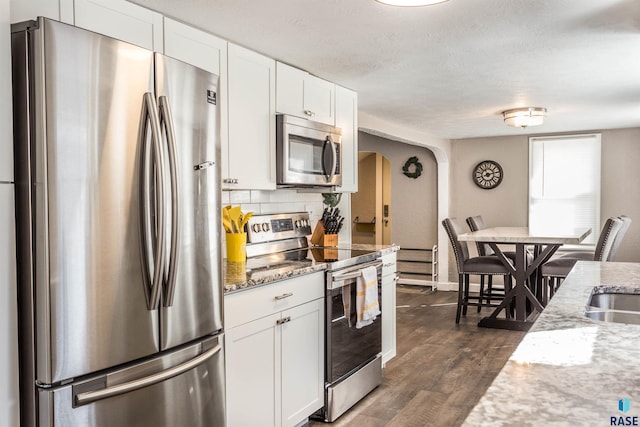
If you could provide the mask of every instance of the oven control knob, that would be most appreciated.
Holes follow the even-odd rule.
[[[257,224],[253,224],[252,229],[255,233],[260,232],[261,226],[260,228],[260,224],[256,223]]]
[[[269,231],[269,224],[265,222],[265,223],[262,224],[262,230],[265,232]]]
[[[301,222],[300,220],[296,220],[295,223],[295,228],[300,228],[301,226]]]

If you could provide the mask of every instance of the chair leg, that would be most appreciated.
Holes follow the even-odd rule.
[[[509,273],[508,275],[504,276],[505,288],[505,297],[511,291],[512,287],[512,277]],[[512,312],[514,308],[513,304],[509,304],[505,309],[505,317],[509,320],[512,316]]]
[[[458,299],[456,317],[456,324],[458,324],[460,320],[461,310],[462,309],[463,295],[464,290],[463,285],[463,275],[459,273],[459,282]]]
[[[488,306],[491,302],[491,297],[493,292],[492,285],[493,277],[494,276],[490,275],[488,277],[488,288],[487,298],[486,300]]]
[[[464,276],[464,290],[463,309],[462,313],[465,317],[467,313],[468,303],[469,299],[470,275],[466,274]]]
[[[481,275],[480,277],[480,281],[479,300],[478,298],[479,303],[477,307],[477,312],[479,313],[481,312],[483,297],[484,299],[484,289],[485,279],[485,275]]]

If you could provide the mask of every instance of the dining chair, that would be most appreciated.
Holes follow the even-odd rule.
[[[475,297],[469,294],[470,280],[470,275],[475,275],[482,276],[487,275],[491,276],[498,275],[503,276],[505,281],[505,288],[507,292],[511,289],[511,276],[509,272],[497,256],[480,255],[476,257],[470,257],[468,248],[466,244],[458,240],[458,236],[465,231],[460,221],[455,218],[446,218],[441,222],[446,231],[453,249],[458,273],[458,297],[456,317],[456,323],[459,323],[461,314],[466,315],[468,305],[479,306],[496,307],[489,302],[485,302],[482,293]]]
[[[631,218],[624,215],[617,217],[623,221],[623,223],[613,239],[612,246],[606,261],[615,261],[616,256],[622,241],[632,222]],[[575,252],[568,252],[562,255],[562,257],[575,258],[583,260],[593,260],[595,255],[595,251],[577,251]]]
[[[504,288],[493,288],[492,276],[488,274],[486,292],[484,286],[485,280],[485,276],[480,276],[480,291],[481,295],[486,294],[487,301],[490,301],[494,296],[501,300],[504,296]],[[475,216],[466,217],[466,221],[471,231],[478,231],[486,228],[485,222],[480,214]],[[476,242],[477,251],[479,256],[496,256],[494,251],[487,243]],[[503,251],[504,255],[515,265],[516,254],[515,251]],[[527,264],[531,262],[532,258],[531,254],[526,252]],[[481,312],[481,306],[478,306],[478,312]]]
[[[551,260],[542,265],[541,269],[541,273],[544,282],[543,295],[543,306],[547,303],[556,292],[561,283],[578,261],[582,260],[597,261],[609,261],[610,253],[613,247],[616,236],[622,228],[625,222],[620,217],[612,217],[607,219],[602,229],[593,255],[589,258],[584,258],[564,256]]]

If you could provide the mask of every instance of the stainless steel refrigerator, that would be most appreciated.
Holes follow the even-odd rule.
[[[22,426],[223,426],[225,421],[220,239],[220,184],[217,96],[218,77],[189,65],[139,47],[58,22],[42,19],[13,26],[12,41],[19,302],[21,414]]]

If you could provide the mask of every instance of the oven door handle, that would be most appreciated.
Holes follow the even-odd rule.
[[[357,278],[361,274],[361,270],[372,265],[378,269],[382,266],[381,260],[372,262],[356,266],[344,272],[337,274],[332,274],[330,288],[335,289],[344,286],[344,281],[351,279]]]

